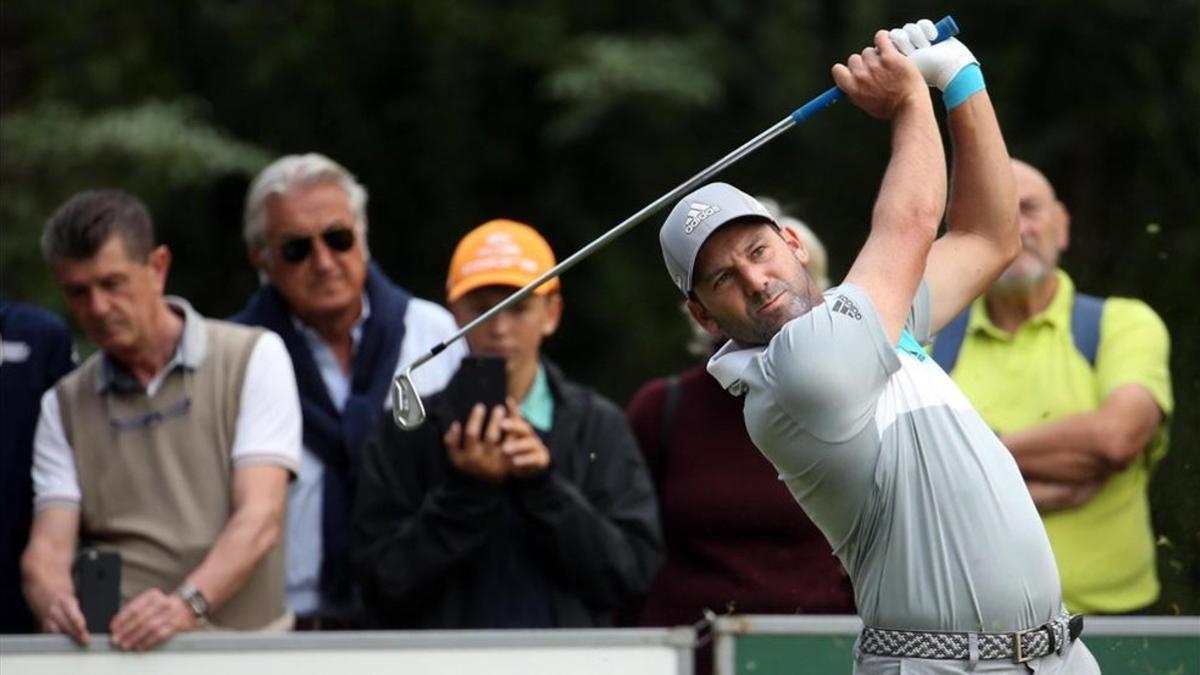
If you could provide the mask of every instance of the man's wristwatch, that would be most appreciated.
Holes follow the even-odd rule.
[[[175,594],[183,599],[195,617],[199,622],[203,622],[207,620],[209,609],[209,604],[200,591],[190,584],[184,583],[175,590]]]

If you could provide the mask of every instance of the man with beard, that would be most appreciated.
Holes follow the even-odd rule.
[[[749,435],[829,542],[853,581],[857,608],[865,625],[856,646],[855,673],[956,673],[1099,672],[1094,660],[1078,638],[1083,621],[1063,612],[1059,578],[1047,536],[1013,458],[958,389],[921,347],[997,277],[1020,250],[1011,163],[977,63],[966,47],[954,39],[930,46],[934,25],[925,21],[875,35],[875,45],[833,67],[834,80],[856,106],[892,125],[891,155],[874,208],[869,236],[843,283],[821,294],[806,268],[810,254],[795,234],[779,227],[760,203],[734,187],[719,182],[702,187],[676,205],[659,234],[666,265],[677,287],[688,296],[690,313],[712,334],[722,332],[732,339],[710,359],[708,370],[731,394],[744,396],[743,415]],[[926,83],[942,90],[955,157],[948,206],[944,150]],[[944,212],[949,230],[936,238]]]
[[[755,447],[741,422],[743,401],[728,394],[704,369],[709,357],[727,341],[723,336],[712,336],[688,315],[689,353],[702,359],[682,372],[650,380],[639,388],[625,410],[656,487],[667,558],[645,597],[621,619],[640,626],[691,625],[710,612],[747,614],[854,614],[854,598],[849,579],[820,530],[793,507],[793,497]],[[822,292],[828,285],[825,246],[803,222],[786,214],[773,198],[757,197],[781,229],[795,230],[809,254],[808,270]],[[703,641],[695,647],[694,675],[711,675],[714,671],[712,642]],[[728,508],[732,500],[739,508]]]
[[[1023,251],[980,299],[949,325],[935,343],[933,355],[967,395],[1014,456],[1041,514],[1058,562],[1066,605],[1071,611],[1091,613],[1138,613],[1155,603],[1159,592],[1147,489],[1153,465],[1166,453],[1168,420],[1173,406],[1169,372],[1169,336],[1161,319],[1144,302],[1126,298],[1097,298],[1077,292],[1070,277],[1056,265],[1067,244],[1070,217],[1047,178],[1027,163],[1012,162],[1019,197]]]

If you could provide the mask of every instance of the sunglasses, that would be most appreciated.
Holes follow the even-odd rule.
[[[185,415],[189,412],[192,405],[191,386],[191,373],[185,369],[183,373],[183,381],[184,397],[180,400],[158,409],[152,410],[146,413],[124,418],[119,418],[113,415],[111,398],[111,394],[105,394],[106,411],[111,425],[114,429],[123,431],[149,428],[173,418]]]
[[[336,252],[346,252],[355,244],[355,234],[352,228],[342,225],[335,225],[325,230],[319,235],[327,247]],[[280,246],[280,254],[283,260],[290,264],[297,264],[303,261],[311,254],[313,247],[313,236],[286,239]]]

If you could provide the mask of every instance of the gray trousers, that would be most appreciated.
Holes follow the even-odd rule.
[[[889,657],[861,653],[856,660],[853,671],[854,675],[954,675],[970,673],[986,674],[1027,675],[1034,673],[1041,675],[1099,675],[1101,671],[1095,659],[1081,640],[1077,640],[1068,646],[1061,656],[1055,653],[1018,665],[1009,660],[979,660],[973,665],[968,661]]]

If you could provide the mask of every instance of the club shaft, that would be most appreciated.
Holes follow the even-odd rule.
[[[561,275],[658,211],[668,203],[673,202],[763,145],[795,125],[794,119],[789,115],[744,144],[655,200],[546,272],[461,328],[458,332],[412,364],[413,369],[432,358],[438,353],[496,315],[527,297],[542,284]]]
[[[812,116],[841,99],[845,94],[834,86],[813,99],[736,149],[655,200],[584,247],[464,326],[455,334],[412,363],[406,370],[406,374],[433,358],[474,329],[528,296],[542,284],[559,276],[656,212],[668,203],[674,201],[797,124],[805,122]],[[951,17],[947,16],[937,23],[939,34],[935,43],[957,34],[959,29]]]

